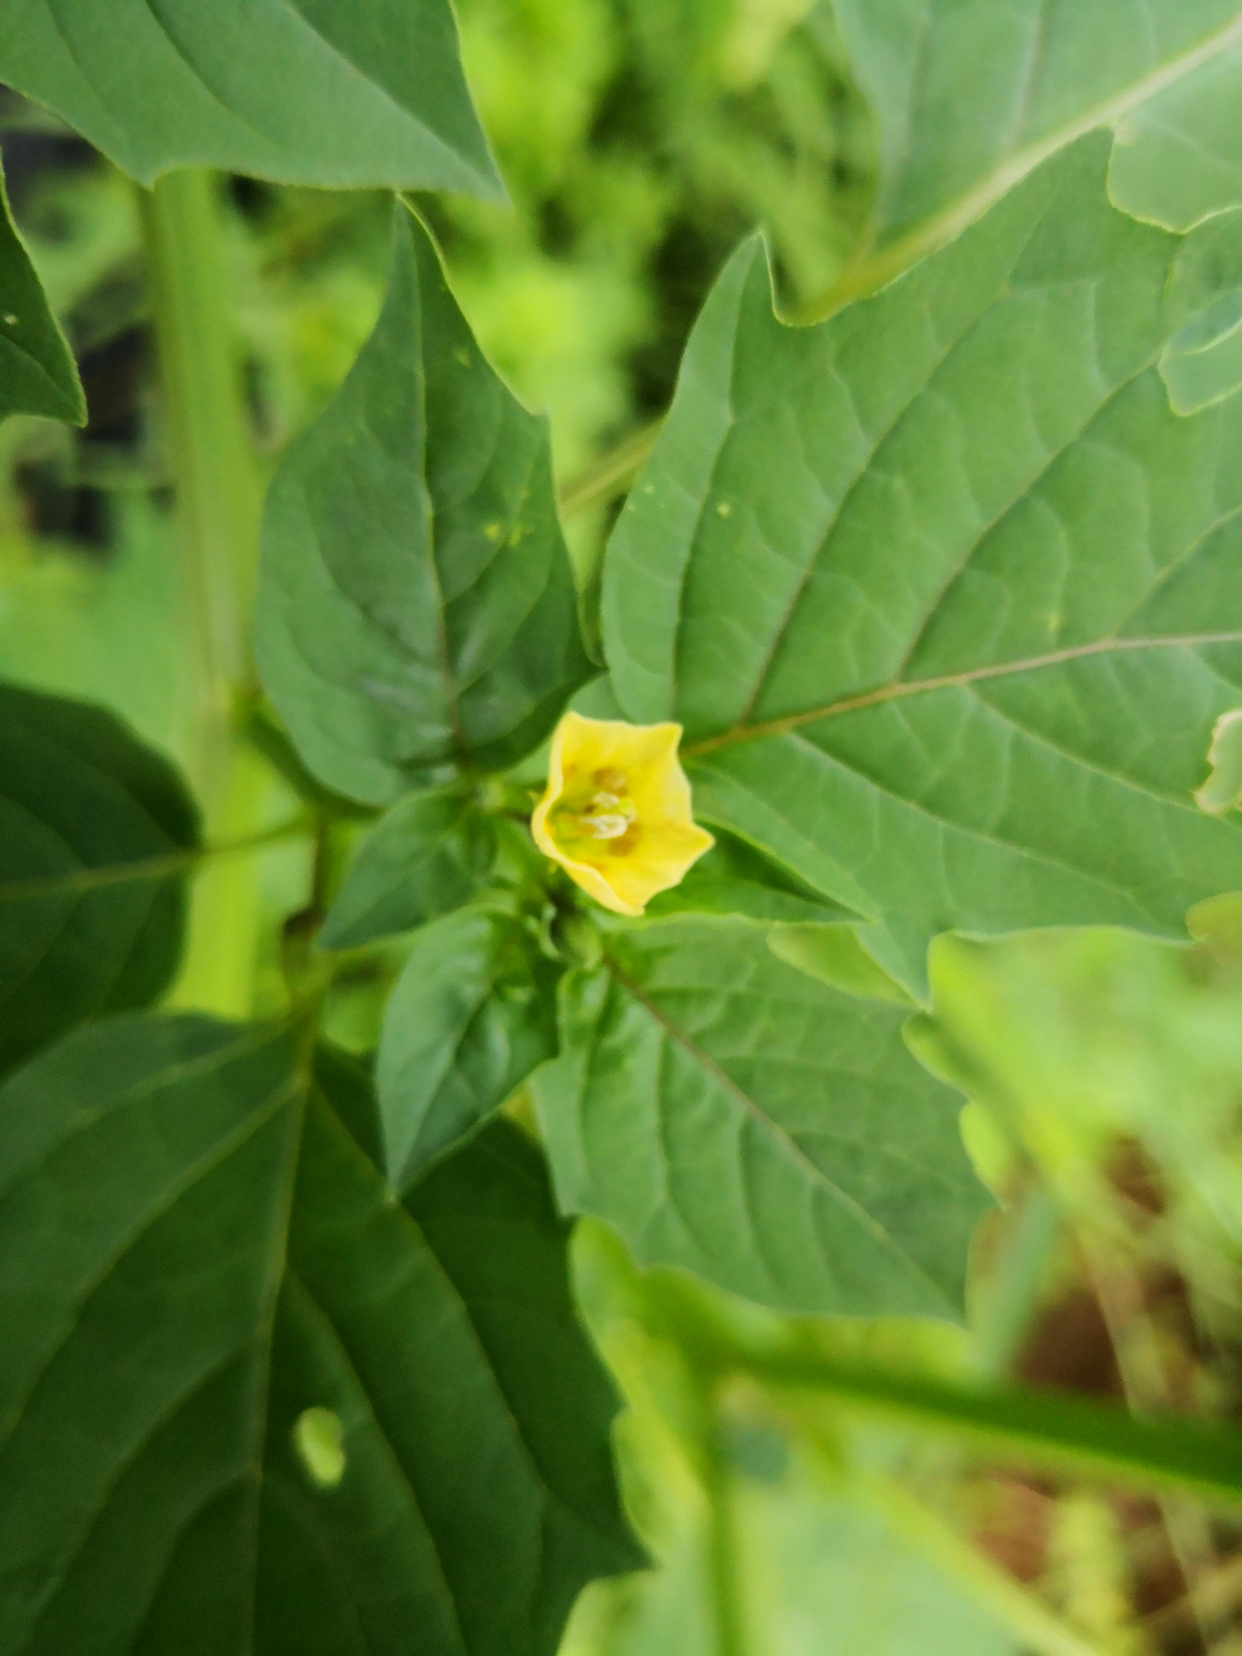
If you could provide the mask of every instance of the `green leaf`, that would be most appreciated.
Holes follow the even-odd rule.
[[[1242,205],[1242,45],[1237,45],[1135,110],[1118,128],[1110,172],[1110,189],[1116,205],[1140,218],[1172,230],[1187,230],[1214,214]]]
[[[1242,386],[1242,287],[1228,294],[1191,323],[1172,340],[1162,356],[1160,368],[1175,413],[1190,415],[1234,395]]]
[[[1045,166],[966,235],[880,295],[815,328],[787,329],[774,318],[761,249],[752,242],[728,266],[693,334],[671,416],[607,549],[604,630],[614,689],[631,720],[680,719],[697,817],[737,833],[828,895],[877,922],[859,935],[883,967],[924,998],[927,940],[948,928],[983,934],[1036,926],[1106,923],[1182,938],[1184,912],[1201,898],[1242,885],[1242,838],[1234,821],[1208,819],[1194,803],[1215,718],[1236,704],[1242,679],[1242,397],[1181,419],[1171,411],[1158,364],[1168,341],[1242,282],[1242,221],[1230,214],[1181,240],[1118,213],[1103,190],[1108,141],[1099,136]]]
[[[13,223],[2,176],[0,172],[0,420],[17,413],[40,415],[80,425],[86,421],[86,405],[72,354],[51,311],[41,285]]]
[[[957,1128],[961,1099],[922,1069],[902,1043],[903,1010],[843,994],[774,958],[761,929],[739,922],[684,917],[617,932],[609,937],[605,970],[568,976],[562,990],[562,1058],[538,1071],[533,1088],[562,1208],[602,1217],[618,1227],[642,1263],[679,1265],[735,1293],[787,1310],[875,1315],[912,1313],[959,1317],[970,1230],[988,1202],[967,1161]]]
[[[1003,6],[984,0],[829,0],[858,81],[870,100],[878,129],[881,179],[872,224],[872,249],[815,308],[822,315],[855,294],[872,291],[960,232],[1042,162],[1091,131],[1125,118],[1148,100],[1195,77],[1242,45],[1242,24],[1235,0],[1078,0],[1066,5],[1024,0]]]
[[[540,953],[525,925],[502,913],[479,908],[459,910],[427,925],[415,935],[413,948],[386,1007],[377,1068],[387,1171],[395,1188],[405,1188],[424,1168],[478,1129],[556,1048],[554,968]]]
[[[449,0],[213,0],[211,7],[185,0],[11,0],[0,45],[0,79],[63,117],[130,175],[146,184],[175,166],[205,165],[285,182],[334,187],[380,186],[446,189],[503,200],[503,192],[474,113],[459,62],[456,28]]]
[[[318,941],[327,949],[352,948],[384,936],[414,928],[467,902],[488,868],[495,845],[489,822],[460,789],[445,787],[407,796],[391,809],[367,838],[330,912]]]
[[[198,815],[176,771],[110,714],[86,705],[0,685],[0,1073],[10,1068],[82,1019],[151,1002],[161,993],[179,962],[185,913],[185,876],[198,840]]]
[[[611,1487],[607,1430],[615,1404],[569,1309],[564,1227],[555,1221],[537,1163],[505,1134],[493,1135],[422,1197],[426,1230],[400,1205],[300,1067],[301,1033],[241,1029],[194,1018],[123,1017],[75,1034],[0,1089],[0,1311],[0,1651],[32,1655],[98,1648],[101,1627],[115,1650],[247,1653],[296,1650],[305,1656],[416,1648],[433,1656],[550,1656],[580,1584],[637,1563]]]
[[[268,499],[257,644],[265,683],[310,768],[330,786],[351,797],[380,805],[458,765],[503,768],[533,750],[553,726],[569,696],[592,672],[578,637],[575,591],[553,493],[547,423],[523,410],[483,359],[450,293],[430,238],[405,209],[397,207],[391,283],[382,317],[345,384],[318,423],[286,453]]]
[[[656,896],[647,906],[647,914],[654,918],[689,911],[789,923],[840,920],[849,911],[779,867],[744,842],[725,832],[719,835],[715,846],[691,868],[679,885]]]
[[[1236,709],[1221,715],[1214,729],[1207,759],[1212,771],[1207,782],[1195,792],[1196,801],[1204,811],[1214,814],[1237,808],[1242,799],[1242,710]]]

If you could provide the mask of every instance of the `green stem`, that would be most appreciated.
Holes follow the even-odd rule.
[[[246,641],[256,558],[260,497],[241,386],[222,217],[216,176],[199,168],[170,173],[140,195],[152,312],[159,350],[162,397],[191,616],[195,677],[195,725],[190,767],[210,838],[241,838],[253,830],[267,787],[253,760],[237,752],[232,713],[249,671]],[[257,891],[253,864],[230,863],[208,871],[196,887],[186,965],[175,997],[179,1003],[237,1015],[248,1013],[257,925]]]

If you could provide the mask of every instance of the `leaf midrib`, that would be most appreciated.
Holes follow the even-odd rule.
[[[1193,649],[1242,644],[1242,630],[1217,633],[1124,639],[1110,638],[1009,662],[998,663],[926,679],[896,681],[781,718],[742,726],[687,744],[682,750],[682,757],[690,761],[730,746],[791,732],[805,726],[909,697],[964,687],[988,680],[1047,669],[1065,663],[1125,651],[1169,649]]]
[[[604,963],[620,986],[640,1005],[674,1043],[715,1081],[765,1133],[769,1134],[791,1161],[853,1219],[872,1241],[898,1262],[904,1271],[918,1278],[942,1302],[945,1297],[942,1289],[908,1253],[882,1224],[810,1159],[787,1130],[766,1113],[690,1035],[625,970],[612,954],[605,952]]]
[[[958,236],[1044,161],[1094,130],[1117,123],[1136,108],[1169,89],[1242,42],[1242,12],[1233,21],[1114,96],[1104,100],[1030,145],[1003,156],[998,164],[967,191],[883,249],[847,271],[831,288],[801,308],[796,319],[807,324],[822,322],[847,305],[884,287],[909,267]]]

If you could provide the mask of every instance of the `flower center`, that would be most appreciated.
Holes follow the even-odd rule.
[[[598,842],[619,841],[629,833],[637,815],[637,810],[627,791],[627,777],[620,771],[604,769],[595,771],[586,785],[573,790],[562,806],[553,813],[559,839],[593,840]]]

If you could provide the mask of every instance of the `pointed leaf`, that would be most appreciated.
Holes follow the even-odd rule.
[[[0,419],[19,413],[40,415],[80,425],[86,420],[85,402],[73,357],[50,308],[38,278],[13,223],[0,172]]]
[[[316,425],[285,455],[268,500],[257,641],[264,679],[307,763],[324,782],[348,796],[381,805],[458,764],[500,768],[529,753],[546,736],[571,692],[592,673],[578,638],[575,591],[555,507],[546,421],[524,411],[482,358],[450,293],[430,238],[407,211],[397,208],[391,284],[380,322],[339,394]]]
[[[327,949],[354,948],[377,938],[412,929],[467,902],[487,868],[494,845],[489,822],[459,789],[441,788],[413,794],[399,801],[368,836],[329,914],[318,942]]]
[[[132,176],[147,184],[172,167],[206,165],[286,182],[335,187],[377,186],[448,189],[495,198],[504,196],[463,82],[450,0],[212,0],[210,7],[189,0],[11,0],[0,40],[0,80],[54,110]]]
[[[1194,803],[1215,718],[1237,702],[1242,676],[1242,397],[1182,419],[1171,410],[1158,365],[1167,342],[1242,282],[1242,224],[1231,214],[1180,240],[1112,209],[1103,186],[1108,142],[1093,137],[1039,171],[958,242],[876,297],[813,329],[778,324],[759,246],[745,247],[724,274],[694,332],[670,421],[615,530],[605,565],[604,630],[615,691],[631,720],[680,719],[698,818],[728,828],[875,923],[862,939],[883,967],[924,996],[926,941],[946,928],[983,934],[1032,926],[1111,923],[1182,937],[1184,912],[1198,899],[1242,885],[1242,836],[1233,820],[1209,820]]]
[[[571,1601],[583,1581],[639,1562],[617,1511],[607,1447],[614,1401],[569,1308],[563,1227],[552,1216],[537,1161],[499,1133],[423,1195],[426,1231],[400,1206],[318,1089],[309,1092],[300,1061],[302,1034],[240,1029],[193,1018],[124,1017],[77,1033],[0,1089],[0,1566],[0,1651],[31,1656],[108,1647],[237,1656],[296,1649],[304,1656],[416,1648],[421,1656],[552,1656]],[[529,1340],[532,1322],[553,1332],[548,1344]]]
[[[767,948],[763,929],[736,922],[683,917],[620,932],[608,938],[606,969],[567,977],[562,1000],[562,1058],[538,1071],[533,1086],[560,1202],[567,1211],[592,1213],[617,1225],[642,1263],[680,1265],[731,1291],[786,1310],[875,1315],[909,1313],[960,1317],[967,1243],[987,1198],[971,1172],[957,1128],[961,1099],[922,1069],[901,1041],[904,1010],[843,994],[778,960]]]
[[[481,909],[462,909],[422,928],[386,1008],[377,1069],[387,1171],[395,1188],[404,1188],[427,1166],[480,1127],[535,1068],[556,1051],[554,996],[555,968],[541,956],[526,927],[506,915]]]
[[[164,989],[179,961],[184,923],[186,874],[199,838],[197,812],[177,772],[110,714],[86,705],[0,685],[0,1072],[5,1071],[84,1018],[149,1003]]]

